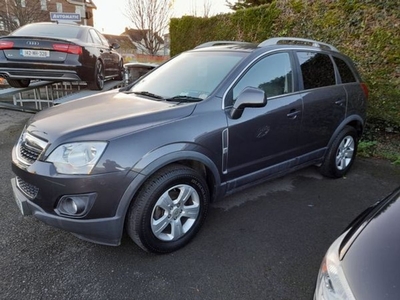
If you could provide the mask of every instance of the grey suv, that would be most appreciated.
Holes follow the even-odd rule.
[[[177,56],[152,71],[123,90],[106,92],[47,109],[37,114],[28,122],[12,152],[12,169],[16,176],[11,180],[16,201],[23,215],[31,214],[49,225],[66,230],[85,240],[108,245],[119,245],[124,228],[135,242],[146,251],[161,253],[175,251],[189,242],[199,230],[206,217],[209,203],[244,188],[310,165],[319,165],[322,174],[331,177],[342,177],[354,163],[358,141],[362,133],[365,121],[367,90],[350,59],[330,45],[314,41],[294,38],[272,38],[258,45],[223,41],[207,43]]]

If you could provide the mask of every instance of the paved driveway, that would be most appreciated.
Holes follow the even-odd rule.
[[[315,281],[321,259],[330,243],[359,212],[387,194],[400,184],[400,168],[383,161],[358,159],[348,177],[335,180],[323,178],[314,167],[309,168],[241,192],[212,205],[208,219],[199,234],[188,246],[177,252],[165,255],[153,255],[145,253],[125,236],[120,247],[110,247],[92,244],[78,239],[66,232],[52,228],[31,217],[22,217],[12,197],[11,186],[10,153],[13,144],[23,126],[23,122],[29,115],[15,113],[19,117],[13,117],[0,131],[1,178],[0,183],[0,299],[185,299],[311,299]],[[0,120],[7,112],[0,110]]]

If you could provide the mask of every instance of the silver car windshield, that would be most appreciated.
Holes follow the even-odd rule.
[[[141,94],[146,93],[155,95],[167,99],[176,99],[184,97],[202,100],[207,98],[241,59],[245,56],[245,53],[235,52],[188,52],[180,55],[161,66],[139,81],[131,88],[130,92]]]

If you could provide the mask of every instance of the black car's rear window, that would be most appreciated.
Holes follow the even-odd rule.
[[[35,25],[30,25],[22,27],[14,31],[11,35],[14,36],[23,36],[42,37],[46,37],[67,38],[74,39],[78,38],[81,28],[76,26],[66,26],[55,24],[33,24]]]

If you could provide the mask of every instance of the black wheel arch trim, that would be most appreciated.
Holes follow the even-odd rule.
[[[124,193],[120,201],[115,215],[118,216],[120,229],[120,237],[122,238],[125,222],[125,218],[132,200],[146,180],[158,170],[168,165],[184,160],[190,160],[199,162],[205,165],[211,172],[214,178],[214,185],[210,189],[213,201],[224,194],[223,188],[217,188],[221,186],[221,180],[218,169],[210,158],[203,154],[198,152],[181,150],[183,146],[187,146],[187,144],[172,144],[158,149],[147,155],[134,166],[130,171],[135,174],[134,178]],[[152,156],[151,154],[156,155],[166,150],[165,148],[168,148],[168,150],[175,149],[175,151],[167,153],[160,157],[154,160],[151,160]]]
[[[326,151],[330,148],[336,137],[339,133],[344,127],[350,125],[351,127],[351,123],[357,122],[357,123],[361,125],[361,128],[355,128],[357,131],[360,138],[365,125],[365,123],[362,118],[358,115],[352,115],[345,118],[336,129],[332,135],[327,146]]]

